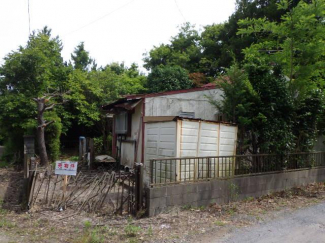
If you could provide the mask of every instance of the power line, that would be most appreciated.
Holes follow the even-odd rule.
[[[29,28],[29,35],[31,31],[30,30],[30,4],[29,0],[28,1],[28,14]]]
[[[65,35],[66,36],[67,36],[74,33],[91,25],[101,20],[114,13],[127,6],[136,0],[132,0],[123,5],[115,9],[99,18],[89,23],[84,25],[81,27],[70,32]]]
[[[180,14],[184,20],[186,22],[187,22],[186,19],[183,14],[176,0],[174,0],[175,3],[178,10]]]

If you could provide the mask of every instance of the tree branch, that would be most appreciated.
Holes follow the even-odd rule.
[[[58,97],[63,97],[63,95],[70,93],[70,90],[63,93],[58,92],[60,91],[56,91],[50,94],[45,94],[44,98],[48,97],[47,98],[47,100],[50,100],[51,98]]]
[[[38,126],[38,128],[43,128],[55,122],[53,121],[49,121],[51,122],[48,122],[44,124]]]
[[[57,105],[58,104],[54,103],[48,106],[43,106],[45,107],[44,110],[47,111],[45,110],[50,110],[54,108],[56,104]]]

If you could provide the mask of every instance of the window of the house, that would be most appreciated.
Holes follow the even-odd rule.
[[[115,116],[115,132],[116,134],[127,135],[130,133],[131,127],[131,118],[132,114],[130,114],[127,112],[122,112],[116,115]]]

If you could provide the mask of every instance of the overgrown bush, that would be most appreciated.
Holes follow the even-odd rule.
[[[100,137],[96,137],[92,140],[94,140],[94,146],[95,154],[101,154],[103,151],[103,138],[102,136]]]
[[[56,113],[52,112],[47,112],[49,113],[45,113],[45,119],[49,121],[54,121],[53,123],[48,126],[45,130],[47,147],[49,158],[53,161],[57,160],[60,154],[60,138],[62,131],[62,125],[61,120],[57,115]]]
[[[7,138],[4,143],[5,149],[3,154],[1,158],[1,160],[6,162],[9,163],[21,163],[22,165],[23,159],[23,137],[13,133],[12,136]]]

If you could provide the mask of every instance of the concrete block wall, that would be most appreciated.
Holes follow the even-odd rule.
[[[148,211],[149,217],[154,216],[169,209],[174,206],[184,206],[186,205],[196,207],[203,206],[207,206],[212,203],[223,204],[235,199],[241,200],[250,197],[258,197],[273,192],[293,188],[291,187],[302,186],[311,183],[325,181],[325,168],[320,168],[316,169],[312,169],[296,171],[289,171],[278,173],[262,175],[239,177],[227,179],[217,179],[209,181],[190,183],[179,184],[160,187],[148,188],[147,193]]]

